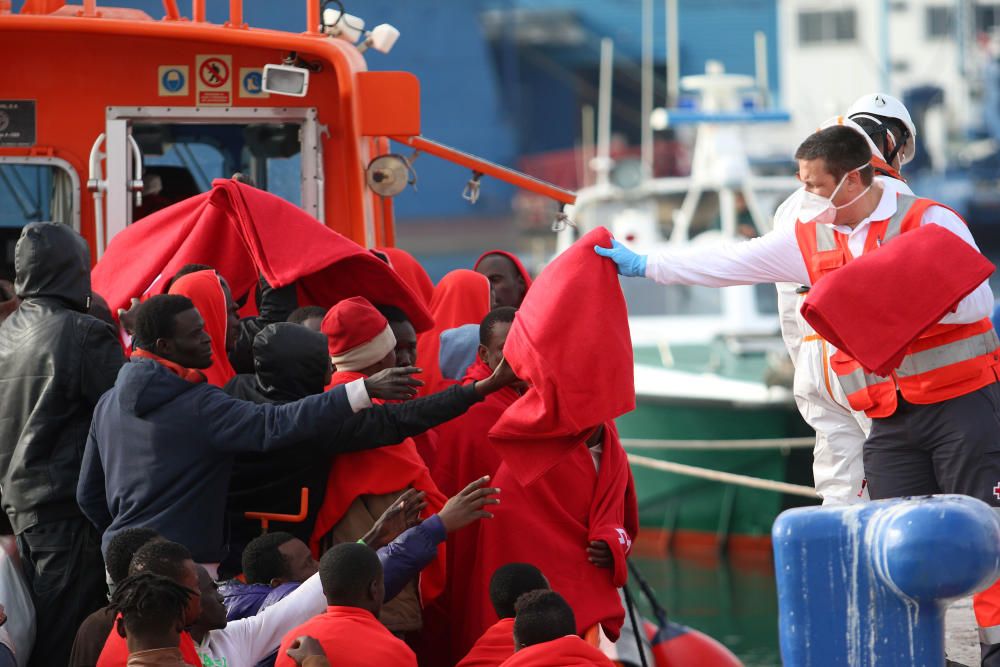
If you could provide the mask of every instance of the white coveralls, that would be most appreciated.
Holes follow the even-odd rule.
[[[813,467],[815,486],[825,505],[860,503],[869,500],[862,459],[862,449],[871,427],[871,419],[863,413],[851,410],[845,394],[828,361],[837,350],[834,346],[820,337],[804,319],[800,311],[806,295],[796,293],[800,285],[793,283],[776,283],[782,337],[795,367],[793,391],[797,406],[803,418],[816,432]],[[788,197],[777,209],[774,219],[774,229],[793,229],[797,219],[802,188]],[[902,194],[913,194],[904,182],[886,177],[875,177],[879,181]]]

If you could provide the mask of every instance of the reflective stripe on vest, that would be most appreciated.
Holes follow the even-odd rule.
[[[852,408],[875,418],[891,416],[897,407],[896,388],[911,403],[933,403],[961,396],[995,382],[1000,375],[1000,340],[987,317],[974,323],[932,326],[911,344],[899,368],[888,377],[867,373],[856,360],[839,349],[831,360],[831,366],[837,375]],[[812,283],[853,259],[846,236],[827,225],[799,222],[796,234]],[[929,200],[897,194],[897,211],[886,220],[871,222],[863,252],[868,253],[901,234],[919,227],[927,208],[941,205]]]

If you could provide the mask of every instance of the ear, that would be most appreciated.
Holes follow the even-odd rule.
[[[483,363],[488,365],[488,356],[489,352],[486,346],[479,344],[477,350],[477,356]]]
[[[170,339],[158,338],[154,344],[154,353],[162,357],[168,357],[173,350],[173,343]]]
[[[377,579],[371,581],[368,587],[368,595],[372,601],[378,601],[378,583]]]
[[[115,625],[117,632],[120,637],[125,638],[126,636],[124,621],[123,617],[119,616],[116,620]]]
[[[285,583],[285,579],[276,577],[269,580],[269,585],[271,588],[275,588]]]

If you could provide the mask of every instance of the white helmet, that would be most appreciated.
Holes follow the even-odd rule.
[[[901,152],[900,165],[908,163],[915,156],[915,145],[916,129],[908,111],[901,101],[891,95],[880,93],[875,93],[863,96],[855,101],[848,109],[845,115],[854,120],[866,118],[882,124],[881,118],[891,118],[900,121],[906,129],[908,134],[905,138],[904,145],[897,150]],[[887,161],[891,163],[893,155]]]

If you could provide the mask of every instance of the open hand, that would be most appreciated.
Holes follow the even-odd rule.
[[[605,568],[609,569],[613,567],[613,558],[611,550],[608,544],[602,540],[590,542],[590,546],[586,549],[588,556],[588,560],[596,566],[601,568]]]
[[[493,518],[493,514],[483,509],[487,505],[495,505],[500,503],[499,498],[494,497],[501,492],[499,488],[486,486],[490,479],[488,475],[473,482],[447,501],[445,505],[438,514],[447,532],[452,532],[468,525],[479,519],[488,518]]]
[[[422,372],[422,369],[414,367],[395,367],[380,371],[364,380],[365,387],[370,397],[385,400],[407,400],[413,398],[416,394],[416,387],[422,386],[423,382],[413,377],[414,374]]]
[[[376,550],[390,543],[404,531],[418,523],[420,514],[427,506],[425,498],[425,492],[409,488],[397,498],[389,508],[381,515],[372,528],[362,537],[362,541],[371,548]]]
[[[293,659],[297,665],[302,665],[306,658],[313,656],[320,656],[327,657],[320,643],[312,637],[308,636],[300,636],[294,640],[286,651],[287,655]]]

